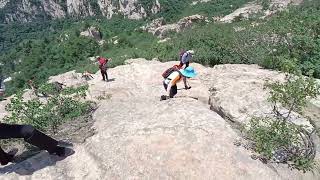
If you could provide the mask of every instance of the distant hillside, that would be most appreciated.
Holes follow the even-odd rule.
[[[30,22],[34,20],[46,20],[62,18],[69,17],[77,17],[98,16],[99,15],[106,16],[108,19],[117,14],[122,15],[131,19],[140,19],[146,17],[148,13],[156,13],[160,11],[160,4],[158,0],[150,0],[148,3],[149,6],[145,6],[138,0],[121,0],[117,1],[111,0],[0,0],[0,20],[5,23],[16,22],[14,21],[25,22]]]
[[[4,23],[21,22],[30,22],[40,20],[48,20],[66,18],[74,18],[98,16],[105,17],[109,19],[115,16],[123,16],[130,19],[140,19],[153,17],[156,14],[160,14],[157,16],[166,17],[172,19],[181,18],[182,16],[191,15],[195,13],[199,13],[206,14],[210,16],[215,15],[224,15],[230,13],[237,8],[250,1],[248,0],[239,0],[235,1],[231,0],[224,0],[223,2],[219,0],[208,0],[204,1],[200,0],[117,0],[40,0],[0,0],[0,22]]]
[[[255,6],[250,3],[249,7],[258,7],[258,11],[249,11],[247,1],[241,0],[234,2],[233,0],[201,2],[195,4],[190,1],[183,2],[179,0],[173,1],[159,0],[161,7],[161,11],[147,19],[133,20],[119,16],[108,19],[103,16],[80,18],[65,18],[48,21],[34,21],[27,23],[13,23],[0,25],[0,50],[1,74],[6,78],[11,76],[13,80],[7,83],[7,93],[9,94],[27,86],[27,81],[33,77],[38,84],[45,82],[48,77],[74,69],[81,72],[85,70],[96,71],[96,66],[89,57],[100,55],[113,58],[110,66],[122,65],[125,59],[141,57],[148,59],[157,58],[162,61],[177,60],[178,53],[182,48],[195,50],[196,54],[192,60],[205,65],[213,66],[218,64],[233,63],[258,64],[266,68],[277,69],[283,64],[296,64],[306,74],[310,73],[315,77],[320,78],[319,44],[320,0],[306,1],[298,6],[283,7],[275,1],[257,1]],[[179,25],[182,31],[176,32],[167,31],[164,42],[150,33],[143,31],[140,27],[150,23],[150,21],[161,16],[170,28],[181,19],[185,19]],[[93,38],[80,35],[91,27],[94,27],[99,30],[101,37],[99,41]],[[194,14],[201,14],[206,20],[198,23],[186,24],[188,18],[182,18]],[[288,0],[284,5],[289,5],[297,0]],[[229,23],[230,18],[233,18],[229,24],[221,21],[227,19]],[[148,1],[138,1],[146,5]],[[282,8],[282,11],[274,11]],[[270,13],[267,17],[265,12]]]

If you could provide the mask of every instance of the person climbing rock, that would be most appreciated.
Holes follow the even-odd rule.
[[[180,53],[180,61],[179,68],[181,69],[183,66],[184,64],[186,69],[188,67],[194,53],[194,51],[193,50],[190,50]]]
[[[107,64],[109,60],[113,60],[111,58],[109,59],[99,56],[97,59],[99,63],[99,68],[102,76],[102,80],[105,81],[109,82],[107,81],[109,81],[107,71]]]
[[[56,155],[61,157],[65,157],[71,155],[73,152],[73,150],[65,146],[70,146],[72,145],[64,142],[59,142],[56,140],[46,135],[33,127],[34,126],[28,125],[22,125],[10,124],[0,123],[0,139],[22,138],[27,142],[41,149],[42,150],[46,150],[51,154]],[[0,163],[1,165],[5,165],[13,161],[14,157],[14,154],[6,153],[0,146]]]
[[[194,69],[194,68],[189,66],[189,67],[186,68],[182,70],[177,70],[173,71],[166,77],[165,78],[163,82],[163,85],[169,96],[163,95],[162,95],[160,100],[165,100],[171,98],[173,98],[177,93],[177,83],[183,80],[185,87],[185,89],[190,89],[191,87],[192,86],[188,86],[186,80],[188,78],[192,78],[196,76],[197,74]]]

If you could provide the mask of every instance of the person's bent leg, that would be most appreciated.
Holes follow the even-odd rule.
[[[24,138],[30,136],[33,131],[34,128],[26,125],[22,125],[8,124],[0,123],[0,139],[20,138]]]
[[[173,95],[174,97],[177,93],[177,85],[176,85],[174,86],[173,87],[173,88],[172,92],[173,90]]]
[[[177,93],[177,85],[175,85],[171,87],[170,94],[170,98],[173,98]]]
[[[167,89],[168,85],[163,81],[163,85],[165,90],[167,91]]]
[[[100,70],[103,80],[104,82],[105,80],[104,71],[102,70]]]
[[[185,69],[189,66],[189,62],[186,62],[185,66],[184,70]]]
[[[58,141],[46,135],[33,127],[34,126],[28,125],[16,125],[2,124],[1,122],[0,127],[0,139],[19,138],[24,138],[25,141],[37,147],[42,150],[46,150],[51,154],[56,154],[60,156],[64,156],[65,154],[65,148],[63,147],[59,147],[58,145]]]
[[[0,139],[21,138],[22,138],[27,142],[41,149],[42,150],[46,150],[50,153],[61,153],[58,151],[61,151],[60,147],[57,146],[58,142],[52,138],[39,131],[32,126],[30,125],[18,125],[2,124],[1,122],[0,127]]]
[[[8,124],[0,123],[0,139],[20,138],[27,138],[31,136],[34,129],[32,126],[20,125],[12,125]],[[12,161],[12,160],[14,156],[13,154],[9,154],[3,151],[0,146],[0,159],[1,165],[5,165]]]
[[[42,150],[47,150],[50,154],[57,153],[55,152],[59,149],[57,145],[58,145],[58,141],[57,141],[54,139],[35,129],[31,126],[29,126],[29,125],[25,127],[24,131],[21,132],[23,133],[25,138],[23,139],[27,142],[37,147]]]

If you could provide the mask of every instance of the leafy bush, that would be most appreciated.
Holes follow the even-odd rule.
[[[63,95],[75,95],[75,97],[80,98],[78,97],[85,98],[87,90],[88,90],[88,85],[83,85],[85,86],[76,87],[78,88],[68,87],[64,89],[63,90],[61,93]]]
[[[33,99],[26,101],[23,100],[21,92],[12,98],[10,104],[6,105],[6,110],[12,114],[4,118],[4,121],[8,123],[30,124],[39,129],[46,131],[52,131],[54,134],[57,130],[58,125],[66,121],[72,120],[80,116],[86,115],[92,110],[93,104],[90,102],[82,102],[77,99],[76,96],[67,96],[62,94],[68,94],[68,95],[76,93],[76,94],[81,93],[87,89],[87,86],[86,86],[75,89],[69,88],[64,91],[64,93],[56,93],[46,92],[46,94],[54,94],[51,96],[44,102],[39,99]]]
[[[284,122],[285,121],[280,121],[276,119],[265,117],[255,117],[251,119],[250,124],[249,134],[255,143],[255,150],[263,156],[268,159],[272,159],[278,150],[283,150],[283,148],[289,147],[293,144],[300,144],[298,135],[299,133],[299,127],[293,124]]]
[[[313,78],[306,77],[302,76],[301,71],[295,71],[296,67],[292,64],[284,64],[282,69],[293,74],[286,73],[285,82],[281,83],[282,82],[267,83],[266,86],[270,91],[269,101],[273,104],[273,115],[264,117],[255,117],[251,119],[248,128],[248,134],[254,143],[254,150],[260,154],[264,158],[268,160],[275,160],[276,162],[287,163],[293,167],[303,171],[312,170],[314,164],[315,150],[314,144],[311,135],[315,130],[310,133],[303,126],[299,126],[293,123],[292,122],[292,113],[295,112],[302,114],[302,108],[306,106],[307,100],[315,97],[320,94],[320,87]],[[287,111],[280,110],[281,107],[285,107]]]
[[[181,18],[183,10],[191,3],[191,0],[159,0],[159,1],[161,5],[161,9],[160,13],[157,14],[156,17],[164,17],[164,19],[168,22],[172,22],[177,20]]]
[[[34,92],[37,94],[38,93],[45,95],[44,96],[52,95],[56,95],[60,93],[59,88],[60,87],[58,87],[53,83],[46,83],[42,85],[41,85],[38,90],[38,92]]]

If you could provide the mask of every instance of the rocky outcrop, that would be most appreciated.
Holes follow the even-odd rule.
[[[196,0],[197,1],[193,1],[191,4],[191,5],[195,5],[199,3],[205,3],[210,1],[212,0]]]
[[[104,40],[102,40],[102,33],[95,27],[89,27],[88,29],[80,33],[81,36],[83,36],[87,37],[92,38],[98,42],[99,44],[103,44],[104,42]]]
[[[7,3],[8,2],[10,1],[8,0],[0,0],[0,8],[3,8]]]
[[[113,4],[111,0],[98,0],[97,2],[100,8],[100,10],[103,16],[107,16],[105,17],[110,18],[115,14],[117,14],[116,9],[117,11],[117,7]]]
[[[221,22],[229,23],[233,21],[237,18],[243,19],[247,19],[250,15],[255,14],[261,12],[265,15],[260,18],[263,18],[267,16],[269,16],[279,11],[283,10],[289,6],[290,5],[299,5],[304,0],[271,0],[268,7],[264,7],[260,4],[254,1],[247,4],[245,6],[240,8],[220,19],[220,23]]]
[[[161,73],[167,68],[179,62],[171,62],[163,63],[154,60],[136,59],[127,61],[126,65],[116,67],[108,70],[111,81],[107,82],[101,81],[100,72],[95,73],[93,80],[88,80],[89,90],[87,98],[98,102],[98,108],[93,116],[96,133],[81,144],[75,144],[75,154],[61,161],[57,161],[55,157],[50,156],[46,153],[42,153],[21,163],[9,165],[0,169],[0,179],[19,179],[23,173],[27,179],[205,179],[210,178],[217,179],[319,179],[319,174],[305,173],[289,169],[285,166],[280,164],[264,164],[260,161],[251,159],[249,150],[234,145],[235,140],[242,139],[224,118],[214,111],[210,110],[208,103],[210,95],[223,97],[216,101],[210,101],[211,105],[223,106],[226,110],[229,105],[232,113],[246,107],[257,108],[253,106],[247,106],[245,101],[252,101],[252,95],[261,100],[265,92],[259,88],[265,79],[281,78],[281,74],[263,69],[253,65],[224,65],[208,68],[194,63],[190,64],[199,72],[197,77],[188,81],[192,87],[190,90],[184,90],[182,84],[178,84],[178,94],[176,98],[165,101],[159,101],[160,95],[165,93],[162,84]],[[78,78],[65,78],[74,76],[73,72],[50,78],[56,81],[70,85],[77,82],[81,84],[82,80]],[[216,88],[216,95],[211,95]],[[103,99],[103,95],[110,98]]]
[[[162,18],[156,19],[154,20],[149,24],[140,28],[144,31],[146,31],[152,33],[152,34],[161,38],[164,38],[168,33],[173,32],[180,32],[186,29],[191,28],[194,23],[208,21],[207,18],[201,15],[194,15],[186,17],[185,17],[181,19],[176,23],[170,24],[166,24],[165,20]]]
[[[268,9],[264,11],[265,16],[263,17],[269,16],[276,13],[276,12],[281,11],[285,9],[290,5],[292,4],[293,5],[298,5],[304,1],[302,0],[271,0],[270,4]]]
[[[119,13],[120,12],[126,16],[131,19],[140,19],[147,16],[145,9],[141,6],[139,7],[135,5],[138,3],[138,0],[129,1],[125,0],[121,0],[119,1],[120,9]]]
[[[120,14],[131,19],[140,19],[146,17],[147,13],[143,5],[144,4],[140,4],[139,0],[121,0],[117,1],[109,0],[68,0],[64,1],[50,0],[37,1],[25,0],[2,0],[0,3],[0,11],[4,11],[4,17],[1,17],[0,19],[7,23],[15,21],[24,22],[29,22],[40,18],[45,19],[51,19],[62,18],[67,16],[78,17],[78,16],[82,17],[99,15],[101,14],[109,18],[116,14]],[[159,12],[161,7],[158,0],[153,0],[154,2],[150,8],[150,13],[154,14]]]
[[[91,16],[96,14],[94,13],[90,3],[86,0],[68,0],[66,1],[67,5],[67,11],[68,15],[75,16]]]
[[[231,23],[236,17],[243,18],[247,18],[250,16],[248,15],[254,14],[259,12],[264,8],[261,5],[257,4],[255,2],[253,3],[249,3],[243,7],[240,8],[236,10],[230,14],[227,15],[220,19],[221,22]]]
[[[71,71],[60,75],[50,77],[48,82],[51,83],[57,82],[61,83],[67,87],[77,87],[85,85],[87,85],[87,82],[81,77],[81,73],[76,73],[75,71]]]
[[[210,83],[211,91],[210,101],[211,109],[218,113],[230,121],[239,124],[247,124],[252,116],[268,116],[272,111],[272,104],[268,102],[268,91],[264,90],[264,85],[266,81],[284,81],[284,74],[269,70],[263,69],[256,65],[220,65],[214,67],[208,75],[208,80]],[[300,125],[304,125],[312,129],[312,126],[307,119],[305,119],[294,113],[292,117],[293,122]]]
[[[156,13],[160,12],[161,8],[161,4],[160,4],[159,0],[156,0],[151,9],[152,14],[158,14]]]
[[[66,13],[64,12],[62,7],[58,4],[53,1],[49,0],[43,0],[45,1],[41,1],[43,6],[43,11],[51,17],[55,19],[58,18],[62,18],[66,16]]]
[[[0,19],[2,19],[6,22],[11,22],[15,21],[24,22],[29,22],[35,19],[40,16],[44,18],[45,19],[57,18],[61,18],[66,16],[66,14],[63,10],[63,9],[59,4],[52,0],[49,0],[37,1],[37,3],[27,0],[20,0],[16,2],[16,1],[9,0],[6,4],[6,5],[2,7],[2,10],[5,9],[11,8],[9,12],[4,14],[4,17],[1,17]]]

